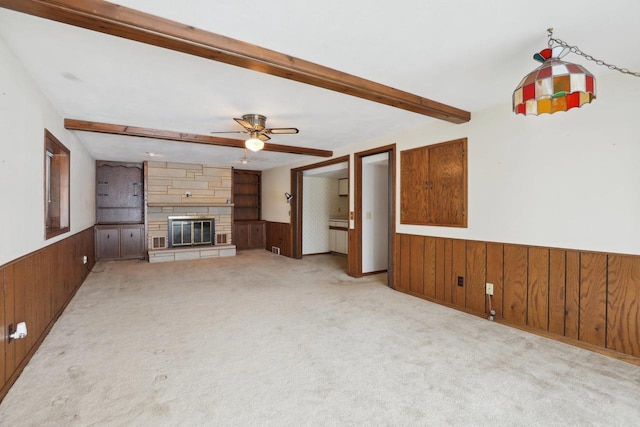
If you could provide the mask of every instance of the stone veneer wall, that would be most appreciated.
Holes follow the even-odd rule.
[[[226,234],[226,244],[232,244],[232,212],[233,206],[226,201],[231,199],[232,171],[231,167],[220,167],[205,165],[163,162],[147,162],[147,201],[148,249],[153,249],[152,241],[154,237],[168,237],[168,216],[177,215],[207,215],[215,217],[215,236]]]

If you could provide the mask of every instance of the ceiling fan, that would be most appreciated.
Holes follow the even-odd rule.
[[[258,157],[252,157],[250,160],[247,156],[247,148],[243,148],[243,157],[235,161],[234,162],[234,163],[238,163],[244,165],[246,165],[254,161],[264,162],[269,160],[264,158]]]
[[[270,140],[269,134],[275,135],[282,134],[296,134],[300,131],[296,128],[266,128],[266,116],[258,114],[246,114],[239,118],[235,118],[233,119],[245,129],[243,131],[221,132],[211,132],[212,134],[219,133],[249,133],[250,137],[245,142],[245,146],[249,149],[255,152],[264,148],[264,141]]]

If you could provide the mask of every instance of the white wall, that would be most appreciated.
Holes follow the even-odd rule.
[[[389,216],[388,211],[388,153],[382,153],[363,158],[362,215],[362,273],[387,270],[389,256],[388,249]]]
[[[468,136],[469,196],[468,229],[403,225],[399,224],[400,179],[397,179],[396,218],[396,232],[415,234],[633,254],[640,254],[640,136],[637,101],[640,97],[640,84],[636,78],[602,70],[602,67],[592,66],[598,80],[598,98],[592,104],[564,113],[528,117],[512,114],[510,102],[511,93],[504,93],[505,103],[488,110],[473,113],[470,123],[460,125],[438,122],[423,128],[373,141],[359,143],[334,152],[335,157],[396,142],[398,151]],[[315,163],[317,159],[304,159],[294,165],[265,171],[266,185],[272,182],[288,183],[290,168]],[[280,220],[285,216],[277,206],[264,206],[264,213]],[[397,176],[400,176],[400,155],[397,155]],[[353,178],[349,183],[353,190]]]
[[[338,179],[303,176],[303,255],[329,252],[329,218],[335,216],[346,216],[346,198],[338,196]]]
[[[3,226],[0,250],[0,265],[53,243],[92,226],[95,221],[95,162],[74,135],[63,128],[63,118],[53,107],[31,79],[16,57],[10,51],[0,38],[0,148],[0,222]],[[44,128],[52,132],[71,152],[71,189],[70,210],[71,231],[45,241],[44,208]]]

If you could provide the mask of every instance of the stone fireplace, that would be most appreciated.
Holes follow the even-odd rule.
[[[231,168],[225,168],[203,165],[157,162],[147,162],[147,202],[148,252],[150,262],[157,262],[229,256],[234,256],[236,251],[232,241],[232,222],[233,206],[231,202]],[[180,235],[178,245],[173,238]]]

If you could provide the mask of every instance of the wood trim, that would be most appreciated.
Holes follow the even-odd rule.
[[[71,192],[70,185],[70,180],[71,152],[64,144],[47,129],[44,130],[43,183],[43,192],[44,196],[43,200],[45,216],[44,220],[45,230],[45,240],[52,238],[70,231],[71,218],[70,217],[70,196]],[[50,177],[50,191],[51,199],[55,199],[53,205],[57,204],[57,222],[53,224],[53,220],[49,215],[50,204],[51,200],[47,200],[47,178]],[[47,162],[50,161],[51,169],[47,174]],[[50,160],[47,152],[51,152],[53,156]],[[57,185],[52,184],[55,181]]]
[[[395,288],[394,278],[396,277],[394,272],[395,268],[395,244],[396,188],[396,144],[391,144],[374,148],[360,152],[354,153],[354,218],[355,232],[353,246],[350,246],[349,251],[354,251],[353,258],[355,263],[352,267],[350,264],[349,275],[356,277],[363,277],[362,266],[362,166],[363,158],[368,156],[387,152],[389,155],[388,163],[390,184],[389,187],[389,236],[388,240],[389,248],[389,255],[387,285],[392,288]]]
[[[244,140],[226,138],[165,130],[138,127],[126,125],[103,123],[65,118],[64,125],[66,129],[71,130],[139,137],[140,137],[188,143],[192,143],[245,149],[245,144]],[[331,157],[334,151],[267,143],[265,142],[263,150],[267,151],[324,157]]]
[[[298,171],[302,172],[305,171],[319,168],[336,164],[345,162],[350,163],[350,156],[348,155],[339,157],[319,162],[303,166],[291,169],[293,171]]]
[[[104,1],[90,0],[0,0],[1,7],[60,22],[212,60],[327,89],[454,123],[463,123],[471,120],[469,112],[409,93],[291,56],[173,21]]]
[[[640,364],[640,311],[637,304],[640,299],[640,255],[622,255],[589,251],[563,249],[404,234],[398,234],[395,239],[398,244],[394,258],[399,269],[397,290],[487,318],[489,297],[484,304],[484,281],[494,283],[494,294],[491,300],[496,321],[544,336],[634,363]],[[424,284],[435,280],[435,293],[429,288],[416,286],[421,278]],[[422,250],[424,242],[433,241],[433,251]],[[466,290],[458,286],[458,277],[463,277]],[[435,265],[435,276],[431,271],[430,265]]]
[[[292,239],[293,243],[292,248],[292,257],[298,259],[302,259],[302,242],[303,230],[302,226],[303,210],[302,202],[303,196],[303,172],[309,170],[340,163],[346,162],[348,171],[350,168],[350,156],[346,155],[332,159],[291,169],[291,193],[293,196],[291,203],[291,211]],[[352,257],[348,256],[348,262],[349,266],[347,270],[351,271],[351,263]],[[349,254],[352,249],[351,242],[349,242]]]

